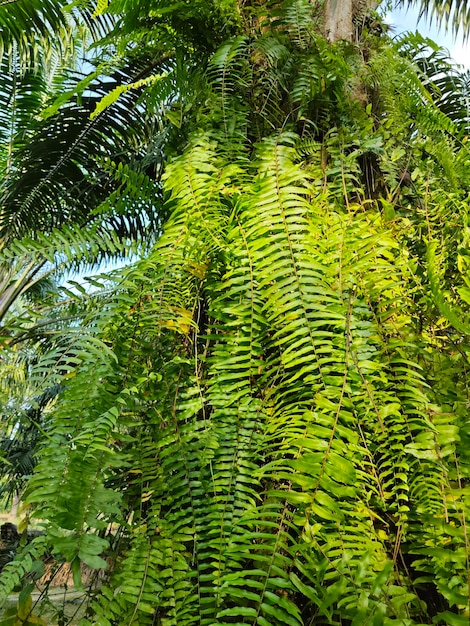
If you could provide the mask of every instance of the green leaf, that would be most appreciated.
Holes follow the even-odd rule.
[[[464,626],[468,625],[468,617],[462,615],[458,615],[447,611],[437,614],[433,619],[433,623],[437,624],[442,621],[451,626]]]

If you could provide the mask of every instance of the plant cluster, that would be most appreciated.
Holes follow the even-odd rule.
[[[109,34],[100,41],[96,73],[58,99],[20,155],[26,170],[15,169],[4,213],[20,224],[31,196],[19,183],[33,176],[32,147],[55,141],[65,116],[87,104],[86,132],[92,151],[74,151],[83,129],[60,145],[42,180],[57,182],[45,232],[10,240],[2,254],[6,261],[18,250],[54,263],[59,250],[64,260],[92,262],[104,251],[119,250],[152,222],[153,241],[137,261],[107,277],[91,280],[92,289],[60,290],[43,309],[23,318],[1,368],[13,364],[4,381],[12,381],[20,347],[30,352],[9,403],[9,440],[35,426],[34,468],[22,495],[28,518],[41,520],[45,533],[23,547],[0,575],[0,599],[24,582],[20,605],[8,624],[40,623],[30,603],[34,580],[42,576],[42,558],[47,552],[70,563],[79,587],[82,564],[106,572],[102,586],[89,592],[83,626],[245,624],[275,626],[468,624],[470,555],[468,530],[470,461],[467,376],[470,326],[469,175],[467,76],[452,69],[442,52],[416,35],[394,41],[364,20],[357,42],[328,43],[322,34],[324,3],[295,0],[280,2],[144,2],[112,0],[99,3],[95,13],[110,26]],[[110,63],[120,64],[117,82],[100,80]],[[135,219],[143,226],[122,236],[119,226]],[[124,75],[124,68],[141,66],[146,59],[145,72]],[[138,148],[116,156],[121,146]],[[62,225],[63,215],[78,225]]]

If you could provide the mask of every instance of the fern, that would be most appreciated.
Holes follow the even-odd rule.
[[[312,29],[312,5],[302,1],[272,5],[260,25],[244,5],[238,7],[252,30],[227,37],[219,47],[201,35],[201,16],[232,16],[222,33],[235,26],[234,4],[154,5],[148,31],[141,24],[142,3],[109,2],[107,11],[125,11],[125,25],[135,24],[134,41],[149,41],[172,58],[166,78],[150,86],[139,104],[162,97],[156,128],[175,140],[163,159],[149,159],[158,166],[158,186],[136,164],[104,157],[99,164],[113,180],[114,191],[95,207],[101,224],[128,207],[152,209],[155,193],[159,216],[167,216],[152,249],[88,295],[64,290],[70,302],[53,304],[81,320],[44,341],[27,375],[30,405],[50,387],[58,390],[43,419],[38,462],[24,497],[58,560],[70,561],[78,584],[81,561],[96,569],[112,563],[83,623],[110,626],[125,624],[302,626],[308,624],[384,624],[461,623],[468,618],[467,387],[468,221],[468,155],[455,122],[433,102],[434,92],[412,64],[378,41],[361,50],[339,44],[330,48]],[[66,229],[54,231],[48,248],[44,239],[17,241],[4,255],[35,253],[52,262],[60,248],[68,258],[86,260],[98,254],[99,225],[89,234]],[[190,23],[188,59],[206,50],[205,86],[184,105],[181,92],[171,101],[171,86],[194,75],[188,67],[178,78],[182,36]],[[26,555],[6,571],[5,593],[32,567]],[[119,250],[123,241],[111,236],[101,248]],[[117,46],[122,49],[132,35],[125,28]],[[443,249],[441,269],[436,260],[437,240]]]

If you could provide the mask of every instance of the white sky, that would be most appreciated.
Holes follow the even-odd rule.
[[[423,36],[427,36],[440,45],[448,49],[452,58],[459,64],[463,65],[466,69],[470,69],[470,42],[466,41],[464,44],[462,35],[460,34],[455,38],[451,31],[445,32],[444,28],[439,30],[435,25],[423,19],[418,22],[418,16],[419,12],[418,8],[414,7],[409,9],[398,9],[391,12],[387,15],[387,19],[393,28],[392,32],[399,33],[407,30],[412,31],[418,30]]]

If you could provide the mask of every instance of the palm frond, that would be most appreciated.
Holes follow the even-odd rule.
[[[405,54],[412,63],[417,65],[422,73],[421,78],[423,84],[429,92],[436,106],[453,121],[457,124],[463,135],[468,134],[470,111],[470,76],[469,72],[456,67],[449,55],[448,51],[438,46],[429,39],[417,34],[408,34],[397,39],[398,47],[401,53]]]
[[[75,48],[83,45],[90,36],[98,38],[111,26],[112,20],[108,17],[93,18],[94,3],[87,0],[79,2],[71,2],[67,0],[16,0],[0,2],[0,58],[3,60],[17,56],[19,65],[24,69],[36,69],[42,65],[45,59],[58,55],[62,60],[74,58]],[[82,28],[82,41],[76,36]]]
[[[447,30],[450,26],[454,34],[462,31],[465,37],[468,37],[470,30],[470,5],[464,0],[399,0],[396,4],[407,5],[416,5],[420,7],[420,13],[422,17],[434,19],[439,24],[443,24]]]
[[[115,85],[123,83],[126,72],[118,72],[105,85],[98,81],[88,87],[88,95],[81,100],[64,104],[56,114],[43,121],[36,122],[28,135],[28,141],[10,156],[8,175],[4,179],[1,197],[1,230],[3,237],[20,236],[32,228],[48,231],[68,220],[84,224],[89,220],[92,212],[102,204],[113,190],[113,177],[100,167],[100,161],[104,158],[113,158],[118,162],[128,158],[123,156],[130,151],[139,156],[145,149],[144,130],[148,129],[141,110],[137,104],[138,94],[133,92],[124,95],[112,106],[91,121],[89,117],[103,93],[109,93]],[[145,71],[144,67],[128,69],[130,74]],[[149,169],[148,154],[146,158],[145,167]]]

